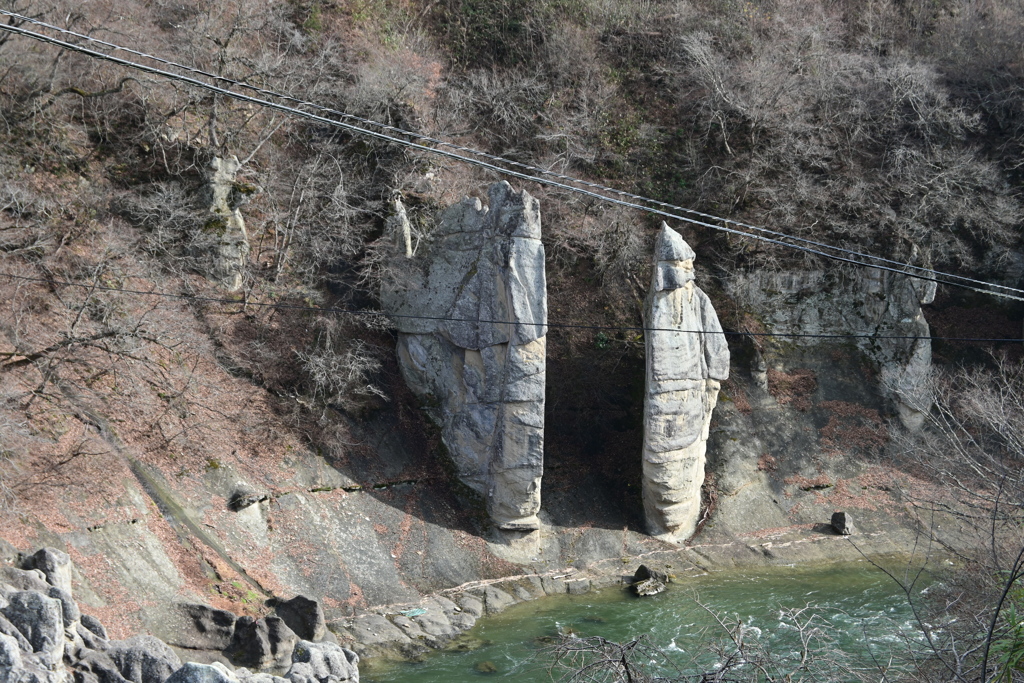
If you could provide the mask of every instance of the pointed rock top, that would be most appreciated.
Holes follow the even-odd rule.
[[[655,253],[657,261],[682,261],[695,259],[696,254],[683,238],[663,221],[656,243]]]

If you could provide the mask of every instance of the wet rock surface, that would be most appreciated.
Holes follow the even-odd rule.
[[[645,565],[641,565],[634,574],[629,587],[639,596],[643,597],[657,594],[664,591],[669,580],[667,574],[651,569]]]

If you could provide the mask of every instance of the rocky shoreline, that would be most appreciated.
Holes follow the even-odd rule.
[[[911,525],[873,515],[864,519],[865,530],[852,537],[838,532],[829,525],[799,525],[728,538],[709,533],[706,542],[673,549],[658,550],[631,557],[603,559],[583,567],[572,567],[540,573],[531,573],[474,582],[446,589],[418,601],[373,607],[356,616],[329,621],[329,627],[341,644],[365,658],[415,659],[432,650],[448,649],[481,618],[503,612],[515,604],[563,594],[577,595],[617,586],[626,591],[639,567],[644,564],[679,585],[690,574],[774,566],[813,566],[844,565],[867,560],[900,566],[911,560],[915,530]]]
[[[267,600],[261,617],[240,616],[202,604],[177,603],[170,612],[178,617],[169,638],[139,635],[123,640],[109,640],[102,623],[81,611],[71,595],[72,563],[67,554],[49,547],[18,558],[13,566],[0,566],[0,683],[254,683],[358,683],[360,658],[417,659],[429,652],[457,646],[457,639],[485,616],[497,614],[518,603],[555,595],[584,594],[593,590],[628,585],[641,563],[681,584],[687,574],[760,566],[825,565],[882,557],[905,563],[915,532],[912,527],[879,517],[865,518],[856,536],[843,535],[824,525],[801,525],[729,538],[705,534],[702,542],[675,549],[658,550],[631,557],[607,558],[589,565],[475,581],[446,589],[418,601],[367,608],[350,617],[326,620],[320,603],[302,596]]]

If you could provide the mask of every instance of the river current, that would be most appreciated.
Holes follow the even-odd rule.
[[[781,612],[811,606],[800,618],[815,614],[815,623],[835,642],[829,648],[847,653],[854,668],[869,669],[883,666],[907,647],[906,639],[916,632],[912,613],[903,589],[887,575],[865,562],[821,568],[782,567],[739,571],[725,571],[680,577],[664,594],[638,599],[619,587],[577,596],[557,596],[515,605],[502,614],[486,617],[462,637],[455,650],[433,653],[418,663],[369,662],[361,678],[367,683],[479,683],[485,678],[514,683],[549,680],[545,651],[559,634],[598,636],[621,642],[645,634],[647,642],[690,671],[686,663],[696,658],[708,663],[707,644],[728,637],[719,620],[737,632],[738,622],[744,638],[759,639],[759,645],[784,655],[799,650],[799,633]]]

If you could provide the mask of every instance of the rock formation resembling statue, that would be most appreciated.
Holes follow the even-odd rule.
[[[542,476],[547,313],[545,269],[538,201],[524,191],[515,192],[507,182],[500,182],[489,187],[489,207],[470,197],[441,213],[430,242],[411,261],[413,271],[408,282],[382,291],[382,303],[399,331],[398,352],[401,369],[408,386],[426,403],[432,419],[437,423],[460,480],[484,497],[490,518],[503,530],[531,530],[539,528],[540,486]]]
[[[706,448],[710,421],[722,381],[729,377],[729,350],[716,313],[707,295],[694,284],[694,252],[679,234],[663,223],[656,241],[652,285],[645,305],[646,387],[644,410],[643,497],[648,530],[653,535],[668,541],[681,542],[694,533],[700,512]]]
[[[203,255],[208,261],[205,275],[228,291],[236,291],[241,288],[250,249],[247,232],[239,207],[246,202],[254,188],[237,183],[236,176],[242,164],[233,156],[229,158],[216,157],[212,160],[207,186],[210,216],[203,228],[204,235],[203,246],[209,252]]]

